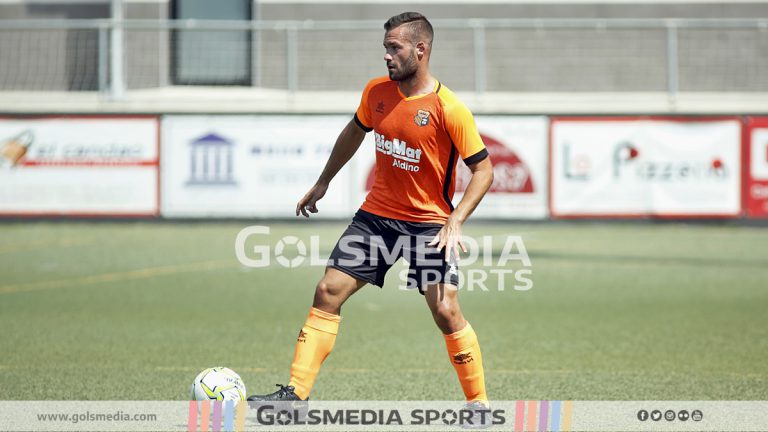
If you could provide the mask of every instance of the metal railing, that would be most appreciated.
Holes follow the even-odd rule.
[[[39,90],[102,91],[110,99],[120,100],[128,91],[179,84],[234,85],[281,89],[293,92],[304,90],[349,90],[361,88],[367,78],[384,73],[381,44],[383,33],[381,21],[262,21],[124,20],[118,13],[111,19],[83,20],[0,20],[0,91]],[[666,92],[671,100],[680,92],[768,92],[768,18],[737,19],[485,19],[433,20],[436,33],[432,65],[436,75],[452,88],[481,94],[494,92]]]

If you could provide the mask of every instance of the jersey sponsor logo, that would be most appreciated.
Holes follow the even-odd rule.
[[[422,150],[414,147],[409,147],[406,142],[395,138],[389,140],[382,134],[375,132],[376,151],[393,157],[393,166],[407,171],[418,172],[420,160],[422,155]]]
[[[422,127],[428,125],[430,113],[428,111],[422,110],[418,110],[416,116],[414,117],[414,121],[418,126]]]

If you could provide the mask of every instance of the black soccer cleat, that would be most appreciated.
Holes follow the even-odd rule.
[[[273,393],[264,395],[252,395],[247,398],[247,401],[253,402],[270,401],[283,402],[300,401],[304,401],[294,392],[295,388],[292,386],[284,386],[280,384],[276,384],[279,388],[279,390]]]
[[[461,424],[462,428],[467,429],[485,429],[490,427],[493,425],[491,409],[486,405],[479,401],[474,401],[466,404],[463,408],[464,411],[468,411],[472,414],[468,421]]]
[[[285,424],[306,424],[309,409],[308,404],[308,398],[304,401],[294,392],[295,388],[292,386],[285,386],[280,384],[276,384],[280,389],[273,393],[265,395],[252,395],[247,398],[249,408],[261,411],[265,410],[275,415],[279,413],[289,413]]]

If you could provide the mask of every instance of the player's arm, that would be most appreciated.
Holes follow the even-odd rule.
[[[436,245],[437,249],[441,249],[445,248],[445,258],[447,262],[453,253],[458,259],[458,247],[465,253],[467,252],[466,248],[461,241],[462,229],[462,225],[469,217],[475,209],[491,186],[494,178],[493,170],[493,166],[490,158],[486,157],[480,161],[467,166],[473,174],[461,200],[447,219],[446,223],[432,242],[431,245]]]
[[[474,164],[468,165],[468,167],[472,173],[471,179],[461,200],[452,213],[449,218],[454,218],[456,222],[463,224],[469,217],[475,209],[491,186],[494,178],[493,170],[493,166],[490,158],[486,158]]]
[[[445,127],[461,157],[472,173],[472,176],[462,199],[447,219],[446,223],[431,243],[439,249],[445,248],[445,258],[447,262],[453,256],[458,257],[459,247],[464,253],[468,252],[461,241],[461,229],[463,224],[473,212],[491,186],[493,179],[493,167],[484,144],[478,132],[472,115],[468,108],[450,95],[447,102],[444,106]]]
[[[318,210],[316,204],[325,194],[331,181],[343,166],[348,162],[358,149],[364,138],[367,133],[352,119],[342,131],[337,139],[330,156],[323,170],[316,183],[304,196],[297,204],[296,209],[296,217],[301,213],[306,217],[310,217],[307,211],[317,214]]]

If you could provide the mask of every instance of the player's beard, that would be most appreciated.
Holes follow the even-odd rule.
[[[403,81],[408,79],[415,75],[418,68],[416,55],[415,51],[412,51],[410,56],[398,67],[393,70],[388,69],[389,74],[389,78],[394,81]]]

